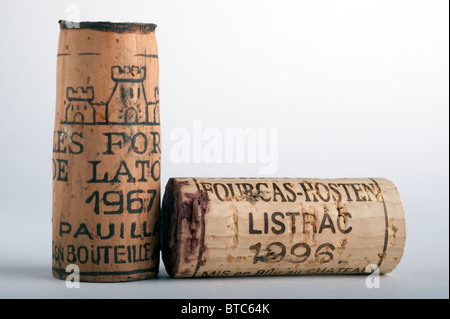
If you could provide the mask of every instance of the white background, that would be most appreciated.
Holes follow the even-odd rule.
[[[0,1],[0,8],[0,298],[33,297],[256,298],[449,298],[449,199],[448,194],[449,168],[449,2],[444,0],[334,1]],[[65,282],[51,278],[51,164],[56,82],[56,56],[59,28],[57,20],[71,18],[65,8],[71,3],[77,4],[82,21],[155,22],[160,64],[160,99],[163,149],[162,186],[172,176],[258,176],[258,164],[173,164],[168,153],[174,142],[169,139],[171,131],[177,127],[192,128],[193,120],[201,120],[203,128],[279,128],[279,160],[277,172],[270,176],[297,177],[384,177],[393,181],[401,192],[407,221],[407,240],[403,259],[395,272],[382,277],[380,289],[366,289],[365,277],[323,276],[181,280],[169,279],[162,266],[157,280],[112,284],[81,283],[81,289],[66,289]]]

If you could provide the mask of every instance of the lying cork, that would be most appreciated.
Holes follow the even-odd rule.
[[[155,277],[158,273],[160,252],[159,248],[160,150],[159,92],[158,85],[158,55],[153,24],[97,22],[83,22],[79,23],[60,21],[60,32],[57,56],[57,87],[53,150],[53,215],[52,270],[55,277],[65,279],[68,275],[67,269],[75,270],[81,281],[105,282],[128,281]]]
[[[161,215],[162,257],[168,274],[175,278],[314,274],[361,274],[376,270],[383,274],[391,272],[399,263],[403,253],[406,233],[404,214],[399,194],[393,183],[382,178],[340,179],[305,179],[255,178],[251,179],[229,178],[171,178],[166,186]]]

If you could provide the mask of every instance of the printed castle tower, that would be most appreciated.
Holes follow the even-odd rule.
[[[146,78],[146,68],[135,66],[113,66],[111,69],[111,78],[115,83],[110,99],[106,103],[102,102],[97,103],[93,102],[94,98],[94,90],[93,86],[73,88],[74,87],[67,87],[66,95],[69,103],[66,108],[65,119],[60,122],[63,124],[77,124],[106,125],[110,124],[125,125],[143,124],[150,125],[159,125],[159,90],[156,86],[149,102],[144,89],[144,81]]]
[[[143,83],[146,77],[146,67],[128,66],[123,67],[117,66],[111,67],[111,74],[112,80],[116,82],[113,92],[107,106],[108,113],[107,117],[109,123],[122,123],[127,124],[148,123],[148,108]]]
[[[87,88],[79,87],[76,89],[68,87],[66,92],[66,96],[69,102],[68,106],[66,108],[65,123],[72,124],[95,124],[95,109],[91,103],[94,97],[93,87],[88,86]]]

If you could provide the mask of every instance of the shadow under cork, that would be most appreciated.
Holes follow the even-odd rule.
[[[0,279],[12,279],[14,278],[22,280],[32,280],[43,279],[47,280],[48,279],[53,278],[51,266],[46,267],[40,266],[36,266],[32,265],[26,266],[22,265],[18,266],[4,265],[0,265]]]

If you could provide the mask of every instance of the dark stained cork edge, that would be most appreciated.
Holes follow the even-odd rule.
[[[146,34],[154,31],[157,25],[152,23],[125,23],[103,22],[72,22],[64,20],[59,20],[60,28],[65,30],[68,29],[88,29],[106,32],[125,33],[141,33]]]
[[[184,278],[180,266],[186,262],[196,262],[196,268],[193,275],[194,277],[199,266],[205,262],[205,258],[204,253],[206,249],[204,245],[204,214],[208,213],[210,204],[205,193],[200,191],[193,193],[186,193],[182,191],[182,187],[190,183],[187,181],[181,181],[174,178],[170,178],[166,186],[161,212],[161,243],[162,257],[166,271],[172,278]],[[186,259],[181,259],[183,255]]]
[[[161,215],[161,247],[163,263],[168,274],[169,274],[172,278],[178,269],[178,260],[179,256],[177,246],[177,216],[178,212],[176,208],[174,189],[175,180],[171,178],[166,185],[165,191],[162,204]]]

